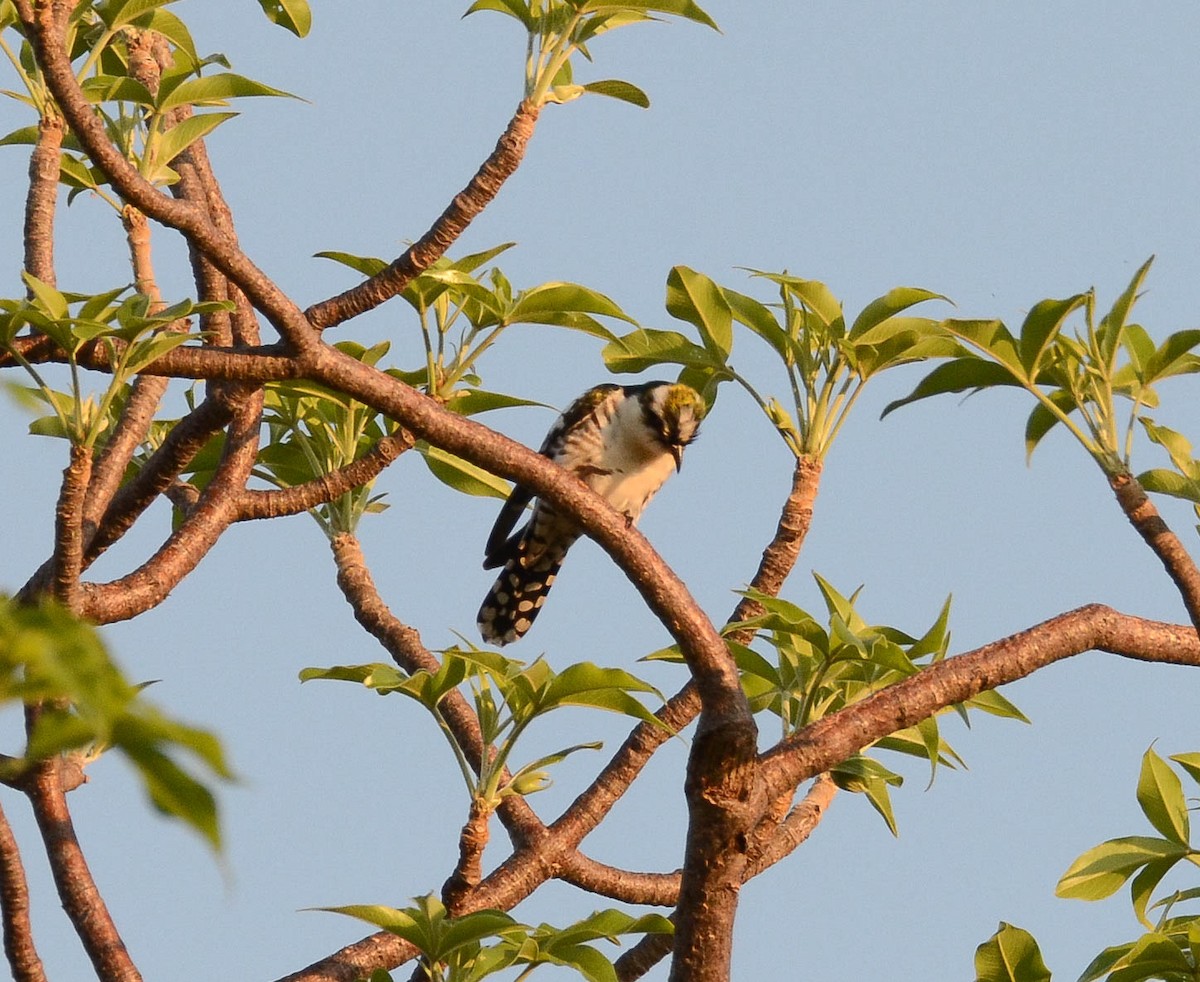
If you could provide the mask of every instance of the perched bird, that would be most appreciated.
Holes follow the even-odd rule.
[[[695,439],[706,406],[698,393],[688,385],[655,381],[633,386],[601,384],[580,395],[558,419],[545,438],[539,452],[578,477],[633,523],[672,471],[680,468],[684,448]],[[501,646],[516,641],[528,631],[544,601],[567,552],[580,534],[579,529],[545,500],[536,499],[528,522],[516,532],[512,531],[534,494],[518,483],[506,500],[485,546],[484,569],[504,568],[483,602],[476,620],[484,641]]]

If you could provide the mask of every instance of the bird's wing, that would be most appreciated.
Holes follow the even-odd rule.
[[[483,568],[488,569],[502,567],[511,556],[525,529],[513,533],[518,521],[534,495],[533,490],[516,483],[502,508],[486,542]],[[588,390],[576,399],[559,417],[546,435],[539,452],[551,460],[556,460],[571,433],[587,422],[605,401],[624,391],[621,386],[611,383],[604,383]]]

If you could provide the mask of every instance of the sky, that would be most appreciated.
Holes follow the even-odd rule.
[[[598,41],[576,79],[628,78],[650,94],[648,112],[595,96],[544,110],[523,165],[455,248],[458,254],[518,241],[499,263],[517,288],[566,279],[606,292],[645,326],[674,327],[662,304],[668,270],[681,263],[768,301],[743,268],[782,270],[827,283],[851,315],[895,285],[927,287],[955,304],[928,304],[928,316],[999,317],[1015,328],[1033,303],[1094,288],[1104,310],[1149,255],[1156,255],[1136,317],[1155,338],[1198,325],[1200,73],[1194,54],[1200,9],[1189,4],[889,2],[707,2],[721,34],[684,22],[631,26]],[[70,802],[91,867],[143,976],[153,980],[276,979],[363,935],[355,922],[301,908],[348,903],[404,904],[440,886],[451,868],[468,799],[447,747],[415,704],[341,684],[296,681],[302,667],[387,660],[353,622],[317,524],[301,516],[233,529],[159,608],[103,633],[130,678],[159,678],[152,695],[171,712],[221,734],[239,781],[219,791],[226,847],[218,860],[194,834],[151,813],[124,763],[103,758]],[[1086,653],[1004,689],[1033,725],[979,718],[969,730],[948,719],[944,732],[969,767],[929,778],[921,764],[887,761],[907,778],[893,796],[900,836],[894,838],[860,795],[840,794],[808,843],[742,891],[732,977],[919,980],[973,978],[973,950],[1005,920],[1033,932],[1056,979],[1075,979],[1099,949],[1140,935],[1124,892],[1098,905],[1055,899],[1054,884],[1076,855],[1107,838],[1149,832],[1134,797],[1140,757],[1152,743],[1162,755],[1200,750],[1193,672]],[[466,2],[315,1],[313,33],[302,42],[268,23],[253,0],[183,0],[175,5],[204,52],[224,51],[236,70],[303,98],[248,101],[208,144],[246,252],[302,305],[346,288],[354,274],[312,255],[329,249],[391,258],[422,233],[490,151],[520,97],[524,38],[515,22],[488,12],[461,19]],[[951,595],[952,652],[963,652],[1090,601],[1173,622],[1185,615],[1161,568],[1122,517],[1098,468],[1062,432],[1051,433],[1027,467],[1022,443],[1027,403],[1014,392],[926,401],[879,420],[884,405],[911,390],[922,371],[906,368],[872,382],[828,458],[810,535],[784,597],[819,612],[814,570],[846,593],[860,586],[866,619],[921,634]],[[640,526],[718,623],[728,615],[773,529],[790,481],[790,457],[748,399],[730,388]],[[477,566],[498,504],[449,492],[409,454],[379,480],[392,507],[359,530],[383,598],[436,649],[467,635],[492,576]],[[573,551],[533,632],[506,655],[621,666],[675,692],[682,668],[636,661],[669,640],[619,571],[585,540]],[[15,591],[48,554],[63,443],[27,435],[24,410],[0,405],[0,591]],[[666,746],[584,851],[632,870],[674,870],[682,853],[684,740]],[[607,375],[593,340],[532,326],[512,331],[481,367],[487,386],[560,407]],[[102,203],[81,196],[61,217],[59,286],[96,292],[130,280],[120,228]],[[31,879],[34,925],[51,979],[88,979],[88,965],[59,909],[24,801],[10,792],[0,798],[16,828]],[[24,148],[0,148],[0,263],[6,295],[18,295]],[[619,745],[626,725],[602,713],[562,712],[528,734],[527,759],[588,739]],[[394,364],[413,367],[420,342],[407,308],[394,302],[338,331],[337,338],[392,341]],[[93,570],[98,581],[124,574],[168,534],[169,512],[157,508]],[[531,804],[549,820],[587,784],[604,755],[573,755]],[[552,883],[514,913],[529,923],[580,917],[604,903]],[[192,292],[184,251],[167,230],[154,228],[160,286],[172,300]],[[1193,381],[1164,385],[1159,421],[1200,439]],[[752,336],[739,336],[732,362],[770,393],[786,386]],[[494,413],[492,425],[535,447],[554,417],[547,409]],[[1162,513],[1196,555],[1191,509],[1160,501]],[[31,123],[18,102],[2,101],[0,131]],[[1164,464],[1153,447],[1138,446],[1135,471]],[[12,712],[0,718],[8,753],[18,727]]]

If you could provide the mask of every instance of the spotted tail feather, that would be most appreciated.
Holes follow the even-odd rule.
[[[485,642],[500,646],[516,641],[526,634],[540,610],[559,570],[566,552],[565,548],[542,550],[528,566],[522,561],[530,558],[523,552],[508,561],[485,598],[477,616],[478,627]]]

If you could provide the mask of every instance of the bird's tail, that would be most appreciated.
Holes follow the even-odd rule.
[[[484,641],[497,646],[502,646],[520,639],[530,628],[541,608],[566,555],[566,548],[541,550],[534,558],[523,551],[509,559],[481,605],[477,618],[477,624]]]

